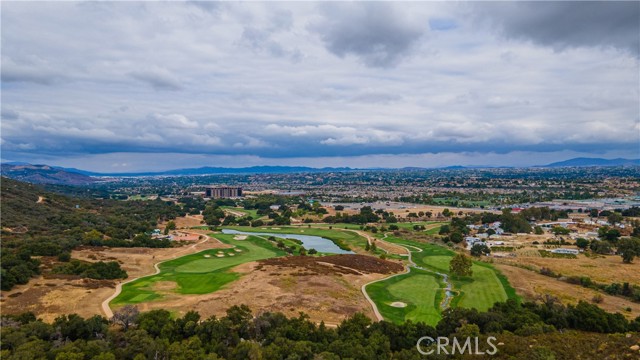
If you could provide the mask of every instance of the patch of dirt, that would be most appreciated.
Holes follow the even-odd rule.
[[[311,273],[324,274],[354,274],[369,273],[386,274],[400,272],[405,268],[399,263],[380,259],[376,257],[356,254],[351,255],[344,254],[342,255],[333,255],[320,257],[302,256],[293,256],[260,260],[256,270],[260,270],[262,265],[268,265],[275,266],[279,269],[284,268],[302,268]]]
[[[49,322],[63,314],[76,313],[86,318],[101,313],[101,299],[107,298],[113,291],[114,281],[103,280],[81,279],[74,280],[64,279],[52,279],[40,277],[31,280],[28,284],[17,286],[9,292],[2,291],[2,312],[6,314],[15,314],[30,311],[35,313],[37,317]]]
[[[160,301],[142,303],[137,306],[142,312],[154,309],[165,309],[176,312],[182,315],[190,310],[196,310],[205,318],[212,315],[224,316],[226,310],[233,305],[247,304],[255,314],[278,311],[290,316],[298,316],[300,311],[304,311],[315,322],[323,321],[328,325],[337,325],[344,319],[360,311],[375,320],[373,311],[359,289],[364,284],[387,276],[386,274],[365,271],[365,269],[381,271],[386,268],[403,270],[402,266],[396,267],[394,263],[366,256],[374,260],[371,264],[383,262],[377,265],[367,265],[369,260],[356,260],[358,255],[349,255],[344,259],[339,259],[344,255],[337,255],[320,258],[285,260],[290,258],[269,259],[278,261],[272,262],[268,260],[243,264],[235,267],[233,271],[244,275],[238,280],[211,294],[189,296],[173,294],[168,294]],[[351,262],[351,268],[346,264],[349,257],[354,257]]]
[[[526,300],[535,300],[543,296],[548,294],[558,298],[565,304],[575,304],[581,300],[592,303],[592,300],[596,294],[602,295],[603,301],[597,305],[607,311],[612,312],[619,312],[629,319],[633,319],[640,315],[640,304],[632,302],[623,298],[613,296],[577,285],[570,284],[532,271],[513,266],[502,264],[495,264],[498,269],[508,278],[509,282],[516,290],[516,292]],[[631,308],[630,312],[625,309]]]

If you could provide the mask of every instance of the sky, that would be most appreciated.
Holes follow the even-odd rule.
[[[241,167],[259,165],[281,165],[373,167],[433,167],[459,165],[520,166],[539,165],[575,157],[640,158],[640,2],[212,2],[1,2],[1,161],[20,161],[104,172],[148,171],[207,166]]]

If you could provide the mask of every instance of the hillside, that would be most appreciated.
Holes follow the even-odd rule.
[[[614,159],[592,158],[574,158],[568,160],[557,162],[552,163],[544,166],[545,167],[589,167],[600,166],[604,167],[613,166],[640,166],[640,159],[628,159],[620,158]]]
[[[98,179],[82,174],[68,171],[60,168],[52,167],[47,165],[15,164],[1,164],[1,171],[2,175],[13,179],[36,184],[76,185],[87,185],[99,181]]]
[[[30,256],[58,256],[68,253],[79,245],[134,247],[170,247],[169,241],[154,240],[143,234],[155,228],[157,223],[184,214],[179,206],[162,201],[126,201],[82,199],[47,192],[40,186],[18,181],[3,177],[1,183],[2,202],[0,203],[2,235],[1,249],[2,253],[2,290],[8,290],[15,284],[23,284],[40,271],[39,263]]]

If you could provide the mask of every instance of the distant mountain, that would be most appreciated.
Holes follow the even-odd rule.
[[[45,165],[17,164],[4,163],[0,167],[2,175],[13,179],[36,184],[74,185],[87,185],[100,180],[98,179],[75,172],[71,172],[64,169]]]
[[[640,166],[640,159],[628,159],[620,158],[614,159],[592,158],[573,158],[565,161],[557,162],[542,166],[543,167],[587,167],[600,166],[604,167],[615,166]]]
[[[361,171],[361,169],[354,169],[346,167],[336,168],[322,168],[300,167],[278,166],[254,166],[252,167],[235,168],[217,167],[210,167],[190,168],[153,172],[137,172],[115,173],[104,173],[92,172],[71,168],[59,168],[66,171],[91,176],[128,176],[132,177],[141,176],[173,176],[204,175],[227,174],[276,174],[299,173],[303,172],[316,173],[356,171]]]

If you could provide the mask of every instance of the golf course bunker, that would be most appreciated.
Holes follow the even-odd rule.
[[[394,302],[390,304],[390,306],[398,308],[403,308],[407,306],[407,304],[403,302]]]
[[[205,258],[209,258],[212,256],[209,254],[205,254],[204,256]]]
[[[236,235],[235,237],[234,235],[234,240],[246,240],[247,238],[247,236],[245,235]]]

